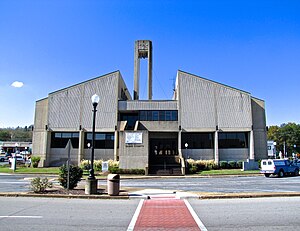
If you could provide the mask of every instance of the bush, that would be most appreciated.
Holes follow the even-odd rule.
[[[77,185],[78,182],[81,181],[81,178],[83,174],[83,170],[80,167],[76,166],[70,165],[70,174],[69,185],[69,189],[74,189]],[[67,188],[68,176],[68,170],[66,165],[64,165],[60,167],[59,171],[60,171],[59,175],[59,179],[60,185],[64,187],[65,188]]]
[[[119,167],[119,161],[110,160],[106,161],[108,162],[109,170],[111,173],[110,169],[112,169],[112,171],[114,171],[116,170],[114,169]],[[101,172],[102,170],[102,166],[103,160],[94,160],[94,170],[97,171]],[[88,160],[81,160],[80,164],[80,168],[82,168],[84,170],[89,170],[90,168],[90,164],[89,166],[90,161]]]
[[[89,170],[90,168],[90,161],[88,160],[81,160],[80,164],[80,168],[84,170]]]
[[[43,192],[48,188],[52,188],[52,182],[50,182],[49,183],[48,178],[42,178],[38,177],[33,179],[32,178],[30,188],[35,192],[37,193],[42,192]]]
[[[95,160],[94,163],[94,167],[95,171],[100,171],[101,173],[102,169],[102,166],[103,160]]]
[[[145,175],[145,170],[143,169],[120,169],[117,167],[110,167],[110,170],[109,171],[114,174],[132,174],[141,175]]]
[[[223,169],[224,169],[228,168],[228,164],[227,161],[220,161],[219,164],[220,168]]]
[[[41,157],[37,156],[31,156],[31,165],[33,168],[37,168],[40,161]]]
[[[229,161],[228,163],[228,167],[232,169],[235,169],[236,167],[236,161]]]
[[[242,169],[243,167],[243,162],[245,161],[239,160],[241,161],[237,161],[237,167],[238,169]]]

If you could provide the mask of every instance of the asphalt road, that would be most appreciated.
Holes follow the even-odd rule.
[[[194,192],[212,192],[229,193],[252,192],[300,192],[300,176],[296,177],[287,177],[281,178],[273,177],[267,178],[263,176],[259,175],[257,176],[245,176],[223,177],[214,177],[196,178],[192,177],[170,178],[159,178],[139,179],[121,180],[121,186],[126,187],[159,189],[174,190],[180,190]]]
[[[227,231],[251,231],[249,230],[258,231],[291,230],[295,231],[300,230],[300,221],[297,216],[300,212],[300,197],[286,197],[282,198],[278,198],[263,198],[241,199],[233,199],[203,200],[191,200],[189,201],[196,213],[209,231],[214,231],[218,230]]]
[[[41,230],[46,231],[61,230],[68,231],[81,230],[79,231],[103,230],[107,231],[126,230],[140,200],[88,200],[80,199],[28,198],[10,198],[0,197],[0,230],[14,231],[19,230],[27,231]]]
[[[126,230],[140,200],[91,200],[75,199],[41,198],[19,198],[21,197],[10,198],[0,197],[0,229],[9,231],[22,230],[26,231],[45,230],[73,230],[87,231],[94,230],[104,230],[108,231],[113,230]],[[296,217],[300,212],[300,197],[287,197],[283,198],[265,198],[214,200],[188,200],[200,219],[209,231],[220,230],[240,231],[247,230],[263,231],[286,230],[300,230],[300,220]]]
[[[287,177],[281,178],[273,177],[267,178],[258,174],[258,176],[245,176],[223,177],[213,177],[197,178],[193,177],[165,178],[127,179],[121,179],[120,183],[121,187],[131,187],[139,189],[152,189],[179,190],[191,192],[211,192],[228,193],[251,192],[300,192],[300,176],[296,177]],[[24,192],[29,191],[30,177],[36,177],[33,175],[0,174],[0,192]],[[99,188],[104,185],[106,185],[106,180],[98,180]],[[44,176],[50,178],[54,176]],[[83,180],[80,184],[85,184]]]

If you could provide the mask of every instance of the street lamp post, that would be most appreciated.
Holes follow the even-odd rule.
[[[92,100],[93,110],[93,115],[92,134],[91,155],[91,161],[90,165],[89,176],[87,180],[85,191],[86,194],[96,194],[97,192],[97,179],[95,178],[94,171],[94,156],[95,138],[95,129],[96,111],[97,111],[96,108],[98,104],[100,99],[98,95],[94,94],[91,99]]]

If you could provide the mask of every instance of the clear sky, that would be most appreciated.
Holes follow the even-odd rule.
[[[178,69],[249,92],[255,97],[265,100],[268,125],[278,125],[288,122],[300,123],[300,108],[299,97],[300,73],[300,0],[253,0],[245,1],[235,0],[171,1],[79,0],[0,0],[0,128],[33,125],[35,101],[47,97],[49,93],[120,69],[131,94],[133,90],[134,40],[153,40],[153,99],[171,99],[174,80]],[[140,93],[143,99],[147,97],[145,61],[142,65],[143,74],[140,85]]]

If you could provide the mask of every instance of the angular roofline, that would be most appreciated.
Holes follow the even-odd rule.
[[[252,96],[251,97],[251,98],[264,102],[265,102],[265,100]]]
[[[251,95],[251,93],[243,90],[238,89],[234,87],[232,87],[228,85],[217,82],[203,77],[195,75],[196,74],[191,74],[191,73],[180,70],[177,71],[179,72],[190,75],[194,77],[200,78],[206,81],[216,84],[221,85],[227,88],[233,89],[233,90],[237,91]]]
[[[118,70],[116,71],[114,71],[100,76],[96,77],[93,78],[79,83],[63,88],[62,89],[51,92],[47,95],[49,95],[60,92],[61,91],[63,91],[69,88],[71,88],[85,83],[95,80],[99,78],[101,78],[114,73],[120,73],[121,77],[122,76],[120,71]]]
[[[37,102],[42,101],[48,99],[48,97],[45,97],[41,99],[34,101]]]

